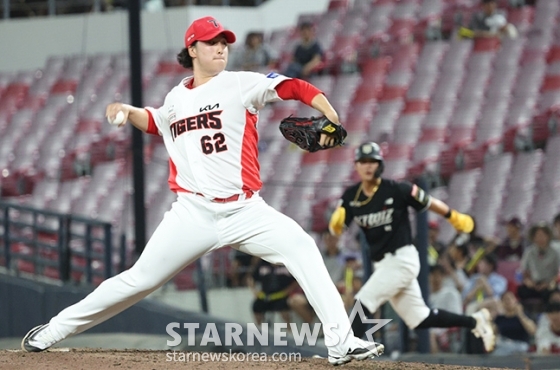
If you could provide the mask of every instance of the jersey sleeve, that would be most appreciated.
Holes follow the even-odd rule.
[[[159,108],[148,107],[144,107],[148,113],[149,117],[149,121],[147,133],[157,135],[163,131],[162,128],[165,127],[169,127],[168,120],[164,113],[164,108],[163,106]]]
[[[408,182],[405,181],[397,183],[400,192],[403,196],[406,204],[412,207],[419,212],[424,211],[428,208],[431,202],[431,198],[429,194],[415,184]]]
[[[149,107],[145,107],[146,111],[148,112],[149,118],[148,130],[147,133],[157,135],[161,134],[165,129],[169,130],[170,122],[167,114],[166,113],[168,110],[168,101],[169,93],[165,99],[163,106],[159,108]]]
[[[149,107],[145,107],[149,117],[148,126],[146,133],[155,135],[159,135],[161,131],[161,127],[164,127],[164,123],[166,119],[162,112],[163,107],[157,108]]]
[[[243,104],[250,112],[255,113],[266,105],[266,103],[282,100],[275,89],[276,86],[282,82],[290,78],[273,72],[266,75],[252,72],[238,72],[238,78],[239,86],[242,98]]]

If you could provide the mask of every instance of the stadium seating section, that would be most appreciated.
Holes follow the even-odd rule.
[[[499,235],[501,219],[516,215],[525,221],[550,220],[560,209],[560,197],[554,195],[560,186],[560,139],[557,135],[560,104],[560,0],[539,0],[535,6],[513,7],[508,0],[498,1],[520,33],[519,39],[459,39],[453,35],[459,25],[466,25],[478,6],[478,0],[355,0],[351,8],[345,0],[331,0],[328,12],[299,16],[316,24],[317,36],[327,53],[320,73],[309,79],[331,99],[349,133],[348,144],[342,148],[310,154],[291,146],[276,130],[280,119],[290,114],[314,115],[312,108],[290,101],[268,105],[260,114],[261,173],[264,184],[262,195],[269,203],[310,230],[314,228],[313,215],[318,205],[328,205],[354,178],[352,162],[354,146],[369,139],[383,144],[386,161],[386,177],[413,179],[422,174],[435,175],[443,186],[433,191],[455,208],[476,215],[481,235]],[[104,108],[111,101],[130,102],[128,55],[101,54],[70,57],[51,57],[41,70],[0,75],[0,183],[3,197],[11,201],[61,212],[69,212],[112,222],[118,235],[125,233],[129,241],[134,238],[131,200],[130,129],[117,129],[105,123]],[[165,186],[168,173],[167,152],[158,136],[145,138],[147,235],[151,234],[175,197]],[[144,105],[160,106],[167,91],[189,73],[176,64],[174,52],[145,52],[143,56]],[[267,41],[273,49],[282,51],[279,70],[286,66],[297,35],[295,26],[268,33]],[[175,279],[181,289],[194,288],[191,267]],[[449,242],[454,230],[443,222],[441,240]]]

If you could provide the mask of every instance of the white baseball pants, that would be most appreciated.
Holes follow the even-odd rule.
[[[387,253],[381,261],[374,263],[374,272],[356,295],[355,299],[360,301],[372,314],[385,302],[389,301],[396,313],[401,317],[408,327],[412,329],[416,327],[429,316],[430,310],[423,299],[417,277],[420,270],[420,262],[418,252],[415,246],[410,245],[400,248],[393,254]]]
[[[329,354],[337,356],[345,355],[354,338],[350,323],[341,298],[327,271],[318,248],[313,240],[295,221],[272,208],[257,194],[249,199],[226,203],[214,203],[198,195],[187,193],[180,193],[147,244],[137,262],[128,270],[103,282],[94,291],[81,301],[63,310],[49,322],[51,330],[62,339],[84,331],[112,317],[133,305],[160,287],[185,267],[206,253],[226,245],[230,245],[242,251],[262,258],[274,264],[284,264],[303,289],[309,301],[323,324],[336,324],[337,328],[332,330],[339,343],[329,346]]]

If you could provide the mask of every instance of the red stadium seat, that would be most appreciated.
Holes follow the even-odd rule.
[[[471,146],[471,147],[463,149],[462,153],[463,155],[463,168],[466,170],[472,169],[479,168],[483,165],[485,150],[481,147]]]
[[[547,62],[550,64],[555,62],[560,61],[560,45],[553,45],[550,49],[547,56]]]
[[[403,112],[404,114],[421,113],[425,113],[429,111],[430,109],[430,101],[428,100],[407,100],[405,103],[405,108],[404,106]]]
[[[454,127],[450,129],[448,141],[451,145],[458,147],[464,147],[468,145],[473,142],[475,129],[472,127]]]
[[[454,147],[452,147],[442,150],[439,161],[440,165],[440,172],[443,177],[448,177],[452,175],[457,169],[457,165],[456,160],[457,162],[458,149]]]
[[[36,270],[35,268],[35,264],[33,262],[20,259],[18,259],[16,264],[18,272],[22,272],[30,274],[34,274]]]
[[[440,128],[436,127],[432,128],[428,127],[426,127],[422,129],[421,134],[419,141],[420,142],[444,142],[447,134],[447,132],[446,128]]]
[[[380,102],[381,101],[389,101],[396,100],[404,98],[405,94],[406,94],[407,88],[402,86],[391,86],[385,85],[379,97]]]
[[[327,162],[336,164],[341,163],[348,164],[352,164],[354,161],[355,148],[347,146],[342,147],[338,147],[328,151],[328,155]]]
[[[408,159],[410,156],[413,150],[413,146],[412,145],[402,144],[401,145],[397,144],[391,144],[388,148],[386,152],[385,154],[384,152],[384,158],[389,160],[400,159]]]
[[[516,26],[516,27],[521,34],[523,34],[528,31],[533,21],[534,15],[534,7],[530,6],[524,6],[517,8],[509,9],[507,17],[509,22]]]
[[[375,101],[381,94],[383,90],[383,86],[382,83],[375,84],[375,83],[370,84],[369,82],[363,81],[363,83],[359,85],[355,93],[354,98],[354,103],[362,103]]]
[[[499,38],[485,37],[480,37],[475,39],[474,44],[474,49],[473,49],[475,53],[480,53],[485,52],[494,51],[499,49],[501,43]]]
[[[517,287],[518,283],[516,275],[521,265],[520,261],[498,261],[496,272],[506,278],[508,282],[508,286]]]
[[[392,57],[382,57],[378,58],[370,58],[364,61],[361,65],[361,72],[365,79],[373,75],[384,75],[387,71],[392,61]]]
[[[328,6],[328,11],[340,9],[347,9],[349,5],[349,1],[347,0],[330,0]]]
[[[196,275],[196,264],[193,263],[180,272],[173,278],[173,282],[176,288],[181,291],[184,290],[192,290],[197,288],[196,278],[195,273]]]
[[[50,92],[52,94],[71,94],[75,91],[77,87],[78,81],[70,80],[62,80],[53,85]]]
[[[555,90],[560,90],[560,75],[547,75],[545,78],[541,87],[541,91],[543,92]]]
[[[415,19],[395,19],[389,28],[388,33],[393,37],[399,39],[404,39],[408,37],[414,33],[414,28],[417,22]]]
[[[302,165],[316,164],[317,163],[326,162],[329,154],[327,150],[323,150],[313,153],[306,152],[302,157]]]

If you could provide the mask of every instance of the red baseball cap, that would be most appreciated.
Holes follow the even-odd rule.
[[[227,42],[231,44],[236,41],[236,37],[234,33],[228,30],[225,30],[221,24],[214,18],[209,16],[207,17],[199,18],[192,23],[185,33],[185,47],[190,47],[195,41],[208,41],[222,33],[225,37]]]

